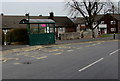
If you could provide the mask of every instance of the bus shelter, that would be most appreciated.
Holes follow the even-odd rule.
[[[50,19],[32,19],[26,20],[28,19],[24,19],[20,21],[20,24],[27,24],[27,30],[28,34],[29,38],[28,36],[29,40],[29,45],[33,45],[48,44],[54,44],[55,42],[55,21],[54,21]]]

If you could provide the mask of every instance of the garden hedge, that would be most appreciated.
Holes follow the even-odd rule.
[[[7,42],[23,42],[28,41],[27,29],[25,28],[15,28],[17,29],[12,29],[8,31],[6,36],[7,40],[6,38]]]

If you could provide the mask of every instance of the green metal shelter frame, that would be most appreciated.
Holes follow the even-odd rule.
[[[54,21],[50,19],[30,19],[26,20],[28,19],[24,19],[20,21],[20,24],[27,24],[27,30],[29,38],[29,45],[33,45],[48,44],[54,44],[55,42],[55,21]]]

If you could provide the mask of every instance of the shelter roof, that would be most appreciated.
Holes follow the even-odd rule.
[[[22,19],[20,22],[20,24],[29,24],[27,23],[32,24],[51,24],[55,23],[55,21],[51,19],[28,19],[30,20],[26,19]]]

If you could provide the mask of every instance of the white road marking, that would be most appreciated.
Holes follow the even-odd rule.
[[[83,68],[77,71],[79,71],[80,72],[90,67],[99,62],[103,60],[105,58],[102,58],[94,62]]]
[[[59,55],[63,53],[61,53],[56,53],[53,55]]]
[[[100,44],[102,43],[98,43],[96,44]]]
[[[118,50],[116,50],[109,54],[110,55],[112,55],[120,50],[119,48]]]
[[[94,46],[97,44],[92,44]]]
[[[37,59],[44,59],[48,57],[49,56],[44,56],[40,57],[35,58]]]
[[[30,57],[34,57],[36,56],[32,56]]]
[[[72,50],[67,50],[67,52],[70,52],[74,50]]]
[[[75,49],[81,49],[82,47],[78,48]]]
[[[22,64],[20,63],[12,63],[15,65]]]
[[[9,60],[4,60],[1,62],[7,62]]]
[[[86,46],[84,47],[90,47],[90,45]]]

